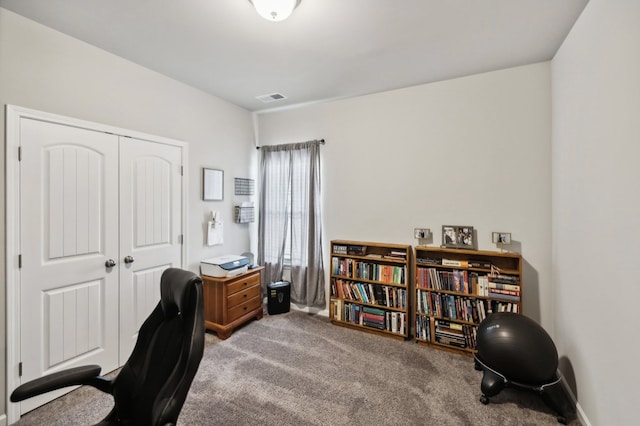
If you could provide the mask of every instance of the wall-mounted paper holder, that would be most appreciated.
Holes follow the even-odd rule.
[[[211,218],[207,224],[207,245],[210,246],[221,244],[223,243],[223,224],[220,215],[218,211],[211,211]]]
[[[244,205],[244,202],[243,205],[235,206],[234,209],[234,221],[237,223],[251,223],[255,221],[255,210],[253,205]]]

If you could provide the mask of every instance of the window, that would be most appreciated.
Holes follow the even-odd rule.
[[[299,296],[315,304],[320,302],[324,303],[323,272],[321,249],[320,169],[319,141],[301,143],[261,147],[261,183],[259,217],[258,261],[265,266],[265,275],[269,281],[281,280],[284,266],[290,267],[292,272],[292,300],[296,302],[295,295],[297,290]],[[307,286],[311,281],[313,297],[309,300]],[[322,282],[322,289],[318,290],[318,281]],[[300,287],[296,287],[296,279],[300,281]],[[309,270],[314,276],[309,280]],[[316,276],[322,272],[320,279]],[[318,298],[317,293],[323,293]]]

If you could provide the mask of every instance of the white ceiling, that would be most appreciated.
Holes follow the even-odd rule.
[[[552,58],[589,0],[303,0],[288,20],[279,23],[269,22],[257,15],[248,0],[0,0],[0,6],[115,54],[253,111],[367,94],[548,60]],[[265,104],[255,97],[274,93],[283,94],[287,99]]]

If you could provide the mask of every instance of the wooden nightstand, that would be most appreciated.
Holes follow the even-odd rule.
[[[261,294],[261,271],[265,268],[261,266],[249,270],[243,274],[226,278],[218,278],[202,275],[204,299],[205,323],[206,329],[216,332],[220,339],[227,339],[235,328],[255,318],[259,320],[263,317],[263,310]]]

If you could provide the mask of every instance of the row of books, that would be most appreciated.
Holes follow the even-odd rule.
[[[478,323],[485,319],[488,314],[495,312],[510,312],[519,313],[519,303],[503,301],[478,299],[470,297],[451,295],[418,290],[416,300],[416,312],[420,314],[436,316],[451,320],[455,320]]]
[[[342,245],[334,244],[332,248],[332,253],[341,255],[345,254],[359,256],[365,256],[379,258],[383,257],[388,258],[402,260],[406,260],[407,254],[406,250],[389,250],[383,253],[385,254],[377,253],[371,253],[367,254],[367,246],[353,245]]]
[[[399,266],[385,265],[376,263],[356,262],[355,269],[355,277],[358,278],[383,282],[391,283],[404,284],[406,281],[407,270],[406,266]]]
[[[373,263],[335,257],[332,257],[331,266],[331,270],[332,274],[346,277],[390,283],[402,284],[406,284],[407,266],[398,266]]]
[[[331,281],[331,295],[343,299],[358,301],[364,303],[380,305],[388,307],[392,307],[406,309],[407,305],[407,289],[369,283],[364,283],[332,278]]]
[[[388,311],[383,309],[346,302],[339,300],[332,300],[333,319],[369,327],[380,330],[384,330],[405,335],[407,325],[406,318],[406,313],[402,312]]]
[[[482,296],[494,298],[501,298],[507,300],[516,301],[520,301],[520,291],[519,278],[515,276],[500,275],[504,278],[497,278],[490,275],[479,275],[472,273],[470,277],[470,287],[474,289],[472,293]],[[496,279],[509,280],[510,283],[518,283],[516,284],[510,284],[494,281]]]
[[[505,284],[518,285],[520,280],[518,276],[513,275],[501,274],[497,274],[493,275],[489,275],[489,279],[491,282]]]
[[[489,287],[487,296],[494,299],[506,300],[514,302],[520,302],[520,291],[498,289]]]
[[[416,322],[415,337],[427,341],[431,341],[430,317],[422,315],[416,315]]]
[[[417,258],[416,261],[418,264],[433,265],[437,265],[457,267],[474,268],[487,269],[491,269],[492,263],[488,260],[462,260],[442,258],[430,258]]]
[[[461,324],[437,319],[434,321],[435,335],[433,341],[442,344],[459,348],[471,348],[475,349],[477,344],[477,327],[472,325]],[[432,341],[430,322],[430,317],[419,315],[416,318],[416,332],[415,337],[428,342]]]
[[[367,250],[367,246],[355,245],[334,244],[332,247],[332,252],[336,254],[347,254],[351,255],[364,256]]]
[[[352,260],[348,259],[344,259],[336,257],[332,257],[331,266],[331,273],[334,275],[338,275],[342,276],[349,277],[353,276],[353,264]]]
[[[517,276],[502,274],[492,275],[488,276],[487,292],[486,296],[497,299],[514,302],[520,302],[521,290],[519,277]]]
[[[416,287],[430,289],[452,291],[468,294],[473,294],[481,296],[501,298],[505,300],[516,301],[520,301],[520,285],[518,276],[504,274],[492,276],[464,270],[443,270],[435,268],[419,268],[416,268]]]
[[[382,309],[345,302],[341,300],[331,300],[332,317],[337,320],[359,325],[406,335],[406,314],[402,312],[393,312]],[[415,337],[426,341],[434,341],[440,344],[461,348],[476,348],[477,340],[477,325],[463,324],[449,320],[435,319],[433,340],[431,333],[431,317],[423,315],[416,315]],[[513,311],[514,305],[505,303],[495,302],[493,308],[495,312],[517,312],[517,308]]]
[[[338,245],[334,244],[332,248],[333,253],[340,254],[347,254],[347,245]]]
[[[519,313],[519,303],[508,302],[494,301],[490,301],[489,306],[490,312],[508,312]]]
[[[474,294],[474,282],[471,281],[470,278],[477,282],[478,275],[465,270],[444,270],[433,268],[424,268],[420,267],[416,269],[416,286],[419,288],[424,288],[440,290],[454,291],[469,294]]]
[[[441,344],[452,346],[459,348],[475,348],[477,341],[477,327],[472,325],[456,323],[444,320],[437,319],[434,321],[435,331],[435,341]]]
[[[487,300],[470,297],[430,292],[418,289],[416,297],[416,312],[451,319],[478,323],[485,318],[488,312],[488,302]]]
[[[406,251],[402,250],[390,250],[388,253],[383,256],[384,258],[397,260],[404,261],[406,260],[407,255]]]

